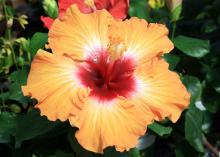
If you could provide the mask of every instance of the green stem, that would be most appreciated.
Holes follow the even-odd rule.
[[[172,42],[173,40],[175,35],[176,27],[176,21],[173,22],[173,27],[171,37]]]
[[[9,21],[10,17],[9,15],[8,17],[6,6],[5,1],[3,0],[2,4],[4,12],[4,15],[6,19],[6,21]],[[11,36],[12,32],[11,34],[11,28],[7,28],[5,35],[6,39],[11,40]]]
[[[5,37],[10,43],[11,41],[12,37],[11,33],[12,35],[12,29],[11,28],[7,28],[6,30]],[[13,46],[10,45],[10,47],[12,54],[12,58],[14,63],[16,67],[16,69],[18,69],[18,65],[16,59],[16,55],[14,51]],[[6,21],[10,20],[11,17],[7,14],[7,11],[5,1],[3,0],[2,4],[4,12],[4,15],[6,19]]]
[[[19,69],[18,66],[16,59],[16,57],[13,47],[10,46],[10,47],[12,54],[12,58],[17,70]]]

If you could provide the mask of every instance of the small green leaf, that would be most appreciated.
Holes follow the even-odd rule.
[[[32,57],[34,57],[36,53],[39,49],[43,49],[48,39],[48,37],[47,33],[36,32],[33,36],[30,41],[30,51],[32,55]]]
[[[201,111],[196,108],[191,108],[186,112],[185,123],[185,137],[186,139],[190,144],[193,147],[199,152],[204,152],[204,149],[202,141],[203,136],[202,133],[202,124],[203,116],[202,111]]]
[[[174,43],[177,48],[187,55],[190,56],[198,58],[200,58],[204,56],[210,52],[210,44],[209,40],[203,40],[189,37],[183,36],[179,35],[181,36],[177,36],[174,40]]]
[[[58,9],[57,2],[54,0],[44,0],[43,2],[43,6],[45,13],[49,16],[54,19],[57,18],[58,14]]]
[[[155,122],[152,124],[148,125],[148,128],[157,134],[162,137],[162,136],[169,135],[172,131],[172,127],[166,127],[156,122]]]
[[[178,63],[179,63],[180,59],[178,56],[171,54],[166,54],[162,57],[169,63],[169,68],[170,70],[174,70]]]

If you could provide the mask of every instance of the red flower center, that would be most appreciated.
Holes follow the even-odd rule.
[[[118,96],[129,97],[131,94],[135,89],[136,83],[135,79],[133,75],[134,69],[134,63],[132,59],[130,58],[122,58],[114,60],[114,61],[110,59],[110,57],[107,53],[103,52],[99,56],[95,57],[90,57],[82,64],[84,65],[79,66],[78,76],[82,84],[91,89],[91,96],[95,97],[96,98],[100,101],[109,101],[117,97]]]

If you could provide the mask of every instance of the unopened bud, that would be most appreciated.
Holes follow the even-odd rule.
[[[13,19],[11,17],[7,22],[7,28],[11,28],[13,24]]]
[[[148,3],[151,8],[157,9],[161,8],[165,6],[165,1],[163,0],[149,0]]]
[[[0,11],[0,20],[1,22],[4,18],[3,13],[2,15]]]
[[[183,0],[166,0],[166,4],[169,10],[172,11],[173,10],[180,5],[181,5]]]
[[[20,113],[21,111],[21,109],[19,105],[15,104],[11,104],[10,107],[11,111],[15,113]]]

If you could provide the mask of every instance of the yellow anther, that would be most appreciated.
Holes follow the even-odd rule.
[[[111,57],[111,59],[115,60],[121,58],[126,50],[127,49],[124,43],[121,39],[113,39],[115,40],[111,40],[108,50],[109,53]]]

